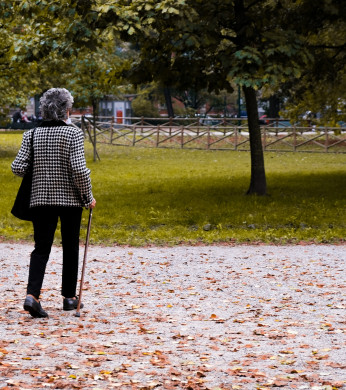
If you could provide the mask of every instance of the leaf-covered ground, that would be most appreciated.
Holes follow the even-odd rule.
[[[87,271],[83,300],[85,305],[80,318],[75,317],[73,312],[63,312],[60,294],[61,272],[61,248],[55,246],[48,264],[41,304],[49,314],[49,319],[32,319],[22,308],[25,291],[31,245],[0,243],[0,282],[1,304],[0,327],[0,388],[17,389],[235,389],[346,389],[345,372],[346,367],[345,274],[345,246],[227,246],[154,248],[91,247],[88,254]]]

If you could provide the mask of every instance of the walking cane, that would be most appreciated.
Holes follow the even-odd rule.
[[[92,209],[90,209],[88,224],[87,231],[86,241],[85,246],[84,257],[83,262],[81,279],[80,284],[79,298],[77,308],[75,315],[76,317],[80,317],[80,310],[82,295],[82,290],[83,286],[84,278],[86,263],[87,254],[89,242],[90,231],[92,215]]]

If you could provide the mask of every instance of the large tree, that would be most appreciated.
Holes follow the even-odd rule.
[[[266,84],[279,84],[300,73],[301,69],[308,60],[303,37],[297,32],[296,25],[289,20],[290,12],[296,12],[297,5],[284,7],[283,2],[263,0],[212,0],[205,2],[198,0],[163,1],[145,0],[120,1],[113,5],[104,6],[103,11],[98,20],[99,26],[106,29],[110,24],[117,26],[123,38],[136,43],[141,51],[140,59],[129,71],[128,76],[135,82],[146,80],[160,80],[163,85],[174,85],[177,89],[192,88],[197,91],[205,88],[217,92],[225,89],[232,92],[232,81],[242,87],[246,102],[249,128],[251,152],[251,181],[248,193],[266,194],[266,180],[259,122],[256,91]]]
[[[109,25],[111,20],[126,21],[121,25],[123,38],[137,43],[141,50],[141,60],[131,68],[130,76],[135,80],[144,80],[159,79],[164,85],[174,85],[181,89],[191,87],[197,90],[207,87],[210,91],[231,90],[231,81],[242,87],[247,107],[251,152],[251,182],[248,192],[262,195],[266,193],[266,180],[257,105],[257,91],[263,87],[277,88],[289,82],[298,84],[300,77],[306,75],[305,69],[311,70],[309,81],[312,85],[318,78],[321,61],[326,66],[331,61],[339,57],[338,64],[342,64],[342,52],[345,48],[345,3],[338,0],[327,0],[318,2],[307,0],[296,2],[285,0],[210,0],[206,2],[199,0],[162,1],[146,0],[119,1],[116,7],[108,5],[99,19],[103,26]],[[334,98],[340,92],[335,83],[329,83],[334,92]],[[334,78],[336,82],[342,75],[334,65]]]

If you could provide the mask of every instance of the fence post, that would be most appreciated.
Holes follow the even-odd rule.
[[[97,117],[93,116],[93,130],[94,134],[93,132],[94,144],[94,161],[96,161],[97,157],[97,150],[96,145],[97,141],[96,126],[96,118]]]
[[[278,136],[278,131],[279,121],[280,120],[276,119],[276,136]]]
[[[185,147],[184,146],[184,127],[182,124],[181,129],[181,148]]]
[[[81,129],[83,133],[84,138],[86,138],[86,126],[84,121],[84,117],[82,114],[81,119]]]
[[[133,139],[132,146],[135,146],[136,142],[136,127],[133,127]]]
[[[170,117],[169,124],[169,136],[171,136],[172,132],[172,117]]]
[[[115,123],[114,116],[112,116],[111,123],[111,132],[110,139],[110,143],[111,145],[113,141],[114,123]]]
[[[325,137],[326,135],[325,144],[325,152],[328,152],[329,150],[329,139],[328,128],[326,128],[325,131]]]
[[[160,125],[158,125],[157,128],[156,144],[156,146],[157,148],[159,144],[160,130]]]
[[[296,152],[296,145],[297,141],[296,134],[296,127],[294,124],[293,129],[293,151]]]
[[[208,130],[207,141],[207,148],[209,151],[210,147],[210,126],[208,126]]]
[[[266,136],[267,128],[265,126],[261,127],[263,126],[259,127],[262,129],[263,133],[263,148],[265,152],[266,149]]]
[[[235,141],[234,150],[237,150],[238,142],[238,126],[235,126],[234,131]]]
[[[143,134],[143,128],[144,122],[144,118],[142,115],[141,120],[141,134]]]

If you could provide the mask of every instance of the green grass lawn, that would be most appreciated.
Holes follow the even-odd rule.
[[[91,242],[97,244],[115,244],[144,245],[149,244],[172,245],[181,243],[246,242],[268,242],[281,243],[305,241],[326,242],[336,242],[344,239],[346,230],[346,154],[280,153],[269,152],[265,154],[267,179],[269,197],[245,196],[250,180],[250,157],[248,152],[134,148],[99,145],[100,162],[93,162],[91,145],[86,143],[87,166],[92,170],[93,191],[98,204],[93,214]],[[9,213],[21,179],[12,174],[10,166],[20,146],[22,135],[0,133],[0,174],[1,180],[0,211],[0,237],[4,240],[32,240],[32,223],[17,220]],[[85,210],[83,217],[83,228],[82,237],[84,237],[88,214]],[[60,235],[56,234],[56,242],[60,242]]]

